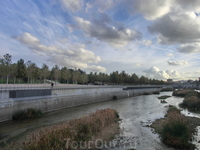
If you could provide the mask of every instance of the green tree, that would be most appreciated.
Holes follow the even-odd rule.
[[[88,77],[86,73],[84,72],[85,73],[81,73],[79,74],[78,83],[84,84],[88,82]]]
[[[28,83],[30,82],[29,80],[31,80],[31,83],[34,81],[32,81],[33,79],[33,74],[36,70],[37,69],[37,65],[29,60],[26,64],[26,73],[28,77]]]
[[[23,59],[21,59],[17,61],[17,78],[22,78],[23,80],[26,76],[26,66]]]
[[[68,83],[71,76],[71,74],[70,70],[67,69],[67,67],[63,67],[61,70],[61,80],[65,81],[63,82],[67,81],[67,83]]]
[[[131,75],[133,76],[130,77],[130,82],[133,84],[138,84],[139,80],[139,78],[135,73]]]
[[[59,65],[56,65],[52,68],[51,75],[53,78],[53,80],[54,78],[57,83],[58,81],[59,80],[61,76],[61,72],[58,66]]]
[[[41,74],[41,78],[43,78],[45,84],[45,80],[48,76],[49,78],[50,73],[49,68],[46,64],[43,63],[42,67],[40,71],[42,72],[40,72]]]
[[[116,71],[110,74],[110,82],[116,84],[120,83],[119,82],[119,75],[118,71]]]
[[[73,84],[77,84],[80,73],[79,71],[75,70],[72,72],[72,78]]]
[[[32,77],[33,81],[34,84],[34,80],[40,77],[41,69],[39,67],[35,66],[33,70],[32,75],[33,79]]]
[[[4,75],[6,75],[7,80],[6,78],[6,84],[8,84],[9,75],[11,74],[11,66],[10,68],[12,61],[12,56],[8,54],[5,54],[2,58],[1,60],[0,58],[1,70],[2,71]]]
[[[119,76],[120,78],[120,83],[123,83],[121,84],[126,83],[127,83],[128,79],[128,74],[125,73],[125,71],[122,71]]]
[[[139,80],[139,83],[142,84],[149,84],[149,79],[147,77],[141,76]]]
[[[15,85],[17,74],[17,64],[15,63],[11,65],[11,72],[12,76],[14,79],[14,83]]]
[[[88,74],[88,79],[90,83],[94,83],[95,79],[95,77],[93,73],[94,72],[90,72],[89,76]]]

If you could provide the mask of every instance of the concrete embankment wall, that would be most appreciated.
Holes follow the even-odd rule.
[[[117,96],[118,99],[123,98],[141,95],[145,92],[150,93],[160,90],[159,88],[148,88],[129,90],[125,90],[124,91],[122,87],[119,87],[115,88],[95,88],[65,89],[53,89],[51,95],[45,96],[22,97],[20,98],[9,98],[2,100],[1,98],[0,103],[0,122],[1,122],[12,119],[12,115],[18,111],[22,110],[26,110],[28,108],[33,108],[42,110],[42,112],[49,112],[61,109],[77,106],[93,103],[104,101],[112,100],[113,96]],[[8,97],[8,96],[4,96],[6,95],[5,93],[3,97]]]

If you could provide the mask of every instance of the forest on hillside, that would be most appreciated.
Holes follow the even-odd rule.
[[[109,74],[104,73],[100,72],[91,72],[88,74],[84,71],[80,69],[72,69],[65,67],[61,67],[61,68],[57,65],[56,65],[50,69],[49,65],[43,64],[41,68],[36,65],[36,63],[30,61],[30,60],[26,62],[25,63],[23,59],[18,60],[17,63],[12,63],[12,56],[9,54],[5,54],[0,60],[0,71],[1,83],[13,84],[18,83],[45,83],[46,79],[56,81],[54,82],[73,84],[108,84],[131,84],[129,85],[138,84],[165,84],[167,83],[161,80],[151,79],[150,79],[144,76],[139,77],[134,73],[130,75],[125,72],[126,71],[120,71],[122,72],[115,71]]]

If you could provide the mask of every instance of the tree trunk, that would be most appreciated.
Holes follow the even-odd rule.
[[[6,84],[8,84],[8,76],[7,74],[7,79]]]

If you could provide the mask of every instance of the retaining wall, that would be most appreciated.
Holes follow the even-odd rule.
[[[68,90],[64,89],[53,89],[52,91],[52,95],[74,95],[85,94],[100,93],[110,92],[119,91],[123,91],[123,88],[121,87],[101,87],[97,88],[83,88],[75,89],[77,88],[66,89]]]
[[[93,103],[104,101],[112,100],[113,96],[117,96],[118,99],[123,98],[141,95],[145,92],[152,93],[152,92],[160,90],[160,88],[152,88],[128,90],[123,90],[123,88],[95,88],[89,89],[70,89],[52,90],[52,95],[48,96],[23,97],[21,98],[10,98],[3,101],[1,99],[0,104],[0,122],[1,122],[12,119],[12,115],[18,111],[22,110],[26,110],[28,108],[33,108],[42,110],[42,112],[49,112],[61,109],[77,106]]]

